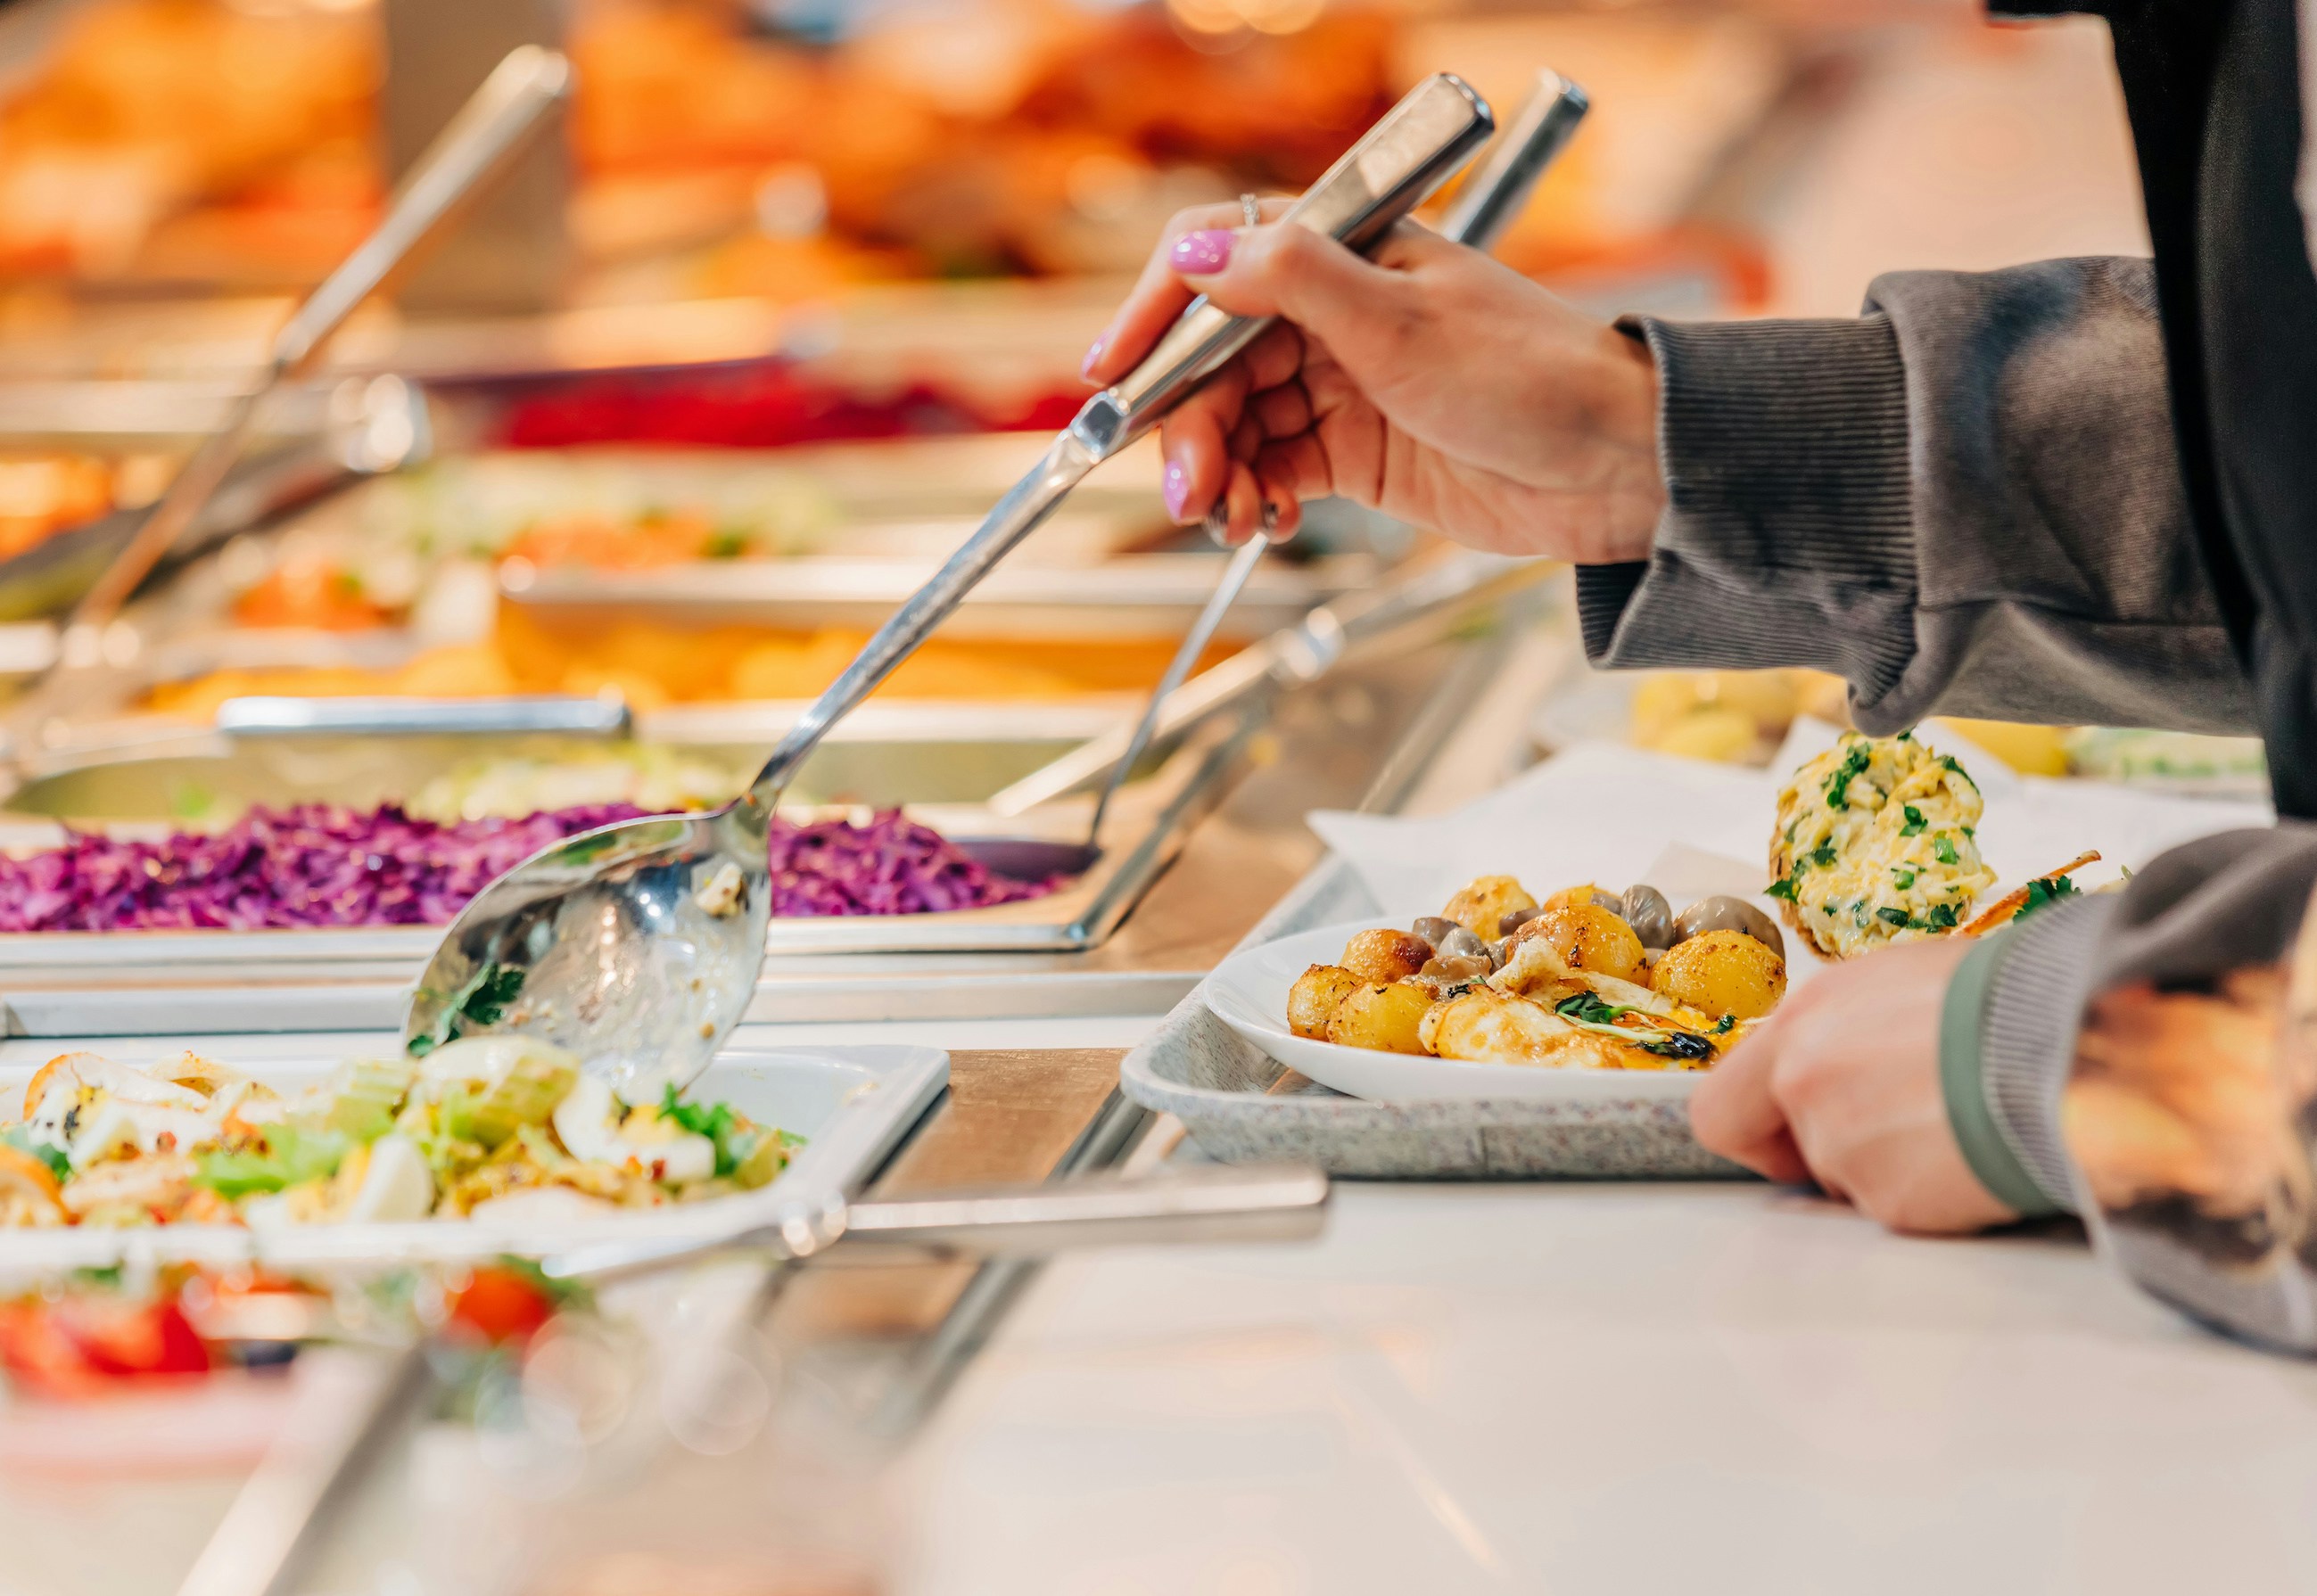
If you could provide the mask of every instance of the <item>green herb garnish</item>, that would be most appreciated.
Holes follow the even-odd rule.
[[[1909,914],[1902,909],[1886,906],[1876,910],[1877,917],[1886,923],[1901,928],[1908,927],[1911,923]]]
[[[1930,910],[1923,928],[1936,930],[1954,929],[1957,923],[1957,910],[1952,904],[1937,905]]]
[[[1871,750],[1862,740],[1851,747],[1827,783],[1825,790],[1829,807],[1838,808],[1846,806],[1847,790],[1851,780],[1865,771],[1871,761]]]
[[[1831,840],[1822,843],[1807,856],[1809,862],[1820,868],[1831,868],[1836,860],[1836,851]]]
[[[1942,755],[1939,762],[1942,766],[1963,780],[1975,793],[1979,790],[1973,781],[1953,755]]]
[[[1906,824],[1901,830],[1901,836],[1912,837],[1921,834],[1927,824],[1925,818],[1918,808],[1910,805],[1901,807]]]
[[[1609,1025],[1624,1014],[1634,1012],[1630,1006],[1611,1004],[1593,992],[1584,991],[1562,1000],[1555,1006],[1556,1012],[1575,1022],[1596,1025]]]
[[[1797,902],[1798,884],[1793,877],[1787,877],[1772,883],[1767,889],[1767,896],[1789,902]]]
[[[1896,888],[1902,891],[1910,889],[1917,878],[1917,872],[1910,869],[1894,868],[1892,871],[1893,881]]]
[[[437,1048],[467,1032],[468,1024],[486,1028],[498,1022],[528,978],[525,968],[486,961],[441,1010],[431,1030],[410,1039],[405,1048],[412,1057],[424,1057]]]
[[[1959,855],[1951,838],[1943,834],[1935,834],[1933,841],[1933,852],[1939,862],[1951,866],[1959,864]]]
[[[2012,918],[2017,921],[2065,897],[2081,895],[2080,891],[2068,876],[2060,875],[2033,879],[2028,885],[2024,903]]]

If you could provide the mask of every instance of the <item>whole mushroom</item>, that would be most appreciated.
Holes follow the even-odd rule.
[[[1673,923],[1673,942],[1677,944],[1712,931],[1723,930],[1735,931],[1755,938],[1783,958],[1785,954],[1784,937],[1776,923],[1750,901],[1729,895],[1715,895],[1698,900],[1685,908]]]
[[[1644,883],[1629,887],[1616,908],[1633,928],[1645,949],[1663,950],[1676,942],[1675,919],[1669,902],[1659,890]]]

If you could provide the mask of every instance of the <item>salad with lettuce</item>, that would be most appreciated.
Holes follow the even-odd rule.
[[[342,1065],[330,1080],[288,1097],[249,1076],[192,1053],[139,1069],[88,1052],[60,1055],[28,1083],[20,1119],[0,1126],[0,1227],[212,1223],[250,1226],[399,1221],[500,1214],[513,1207],[550,1208],[560,1217],[693,1201],[764,1187],[779,1175],[801,1139],[753,1121],[727,1103],[686,1102],[670,1087],[658,1102],[629,1103],[580,1068],[577,1056],[536,1038],[497,1034],[449,1040],[420,1059],[359,1059]]]

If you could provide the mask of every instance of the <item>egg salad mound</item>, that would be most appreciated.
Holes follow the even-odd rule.
[[[1967,918],[1973,897],[1995,881],[1979,851],[1974,833],[1984,809],[1977,786],[1954,758],[1938,754],[1909,733],[1882,739],[1848,732],[1837,745],[1802,766],[1781,790],[1770,852],[1771,888],[1785,920],[1822,958],[1848,958],[1888,943],[1954,932]]]

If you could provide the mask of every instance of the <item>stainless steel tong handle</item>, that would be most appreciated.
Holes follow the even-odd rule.
[[[1483,251],[1491,248],[1530,196],[1537,181],[1573,135],[1590,105],[1587,95],[1578,85],[1547,69],[1482,163],[1459,192],[1442,226],[1447,238]],[[1096,847],[1111,803],[1151,740],[1167,704],[1183,683],[1263,558],[1267,544],[1260,534],[1234,552],[1215,588],[1159,681],[1097,798],[1086,842]]]
[[[1140,434],[1263,328],[1265,322],[1230,317],[1200,299],[1127,379],[1091,399],[1030,473],[1006,493],[981,525],[872,637],[777,745],[750,787],[749,798],[761,819],[830,727],[868,697],[997,565],[1048,516],[1097,463]],[[1488,135],[1493,124],[1487,104],[1461,80],[1445,73],[1427,79],[1393,108],[1296,202],[1296,218],[1363,248],[1432,192]]]
[[[259,382],[237,400],[224,423],[188,459],[135,534],[76,606],[67,625],[63,656],[67,664],[93,663],[96,633],[114,618],[145,578],[197,519],[237,459],[264,400],[283,381],[302,372],[346,318],[482,180],[497,168],[569,88],[572,69],[562,54],[535,46],[523,46],[504,58],[424,154],[375,229],[307,299],[273,338]]]
[[[1365,251],[1454,173],[1488,137],[1494,124],[1488,104],[1462,79],[1445,72],[1426,79],[1400,102],[1292,206],[1282,219],[1331,236],[1356,250]],[[1106,458],[1149,431],[1167,410],[1269,325],[1273,318],[1234,317],[1200,296],[1130,374],[1085,405],[1070,429],[1098,459]]]
[[[775,1262],[815,1256],[836,1245],[986,1258],[1042,1254],[1060,1249],[1141,1244],[1309,1240],[1324,1226],[1329,1194],[1328,1177],[1312,1167],[1258,1166],[1192,1168],[1135,1181],[1105,1174],[1069,1181],[793,1209],[716,1236],[644,1239],[586,1248],[542,1262],[550,1278],[599,1282],[658,1271],[720,1253],[748,1253]]]

